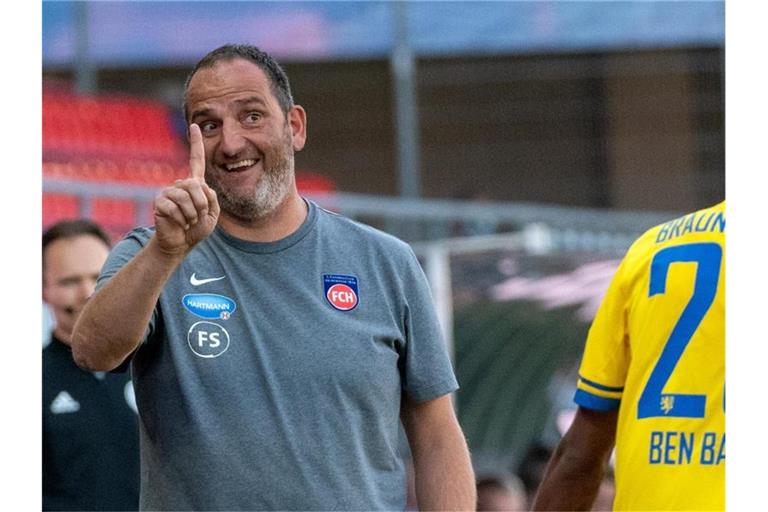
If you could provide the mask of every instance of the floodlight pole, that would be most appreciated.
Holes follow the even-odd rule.
[[[416,65],[413,52],[409,43],[407,2],[400,0],[392,3],[394,23],[394,43],[390,58],[390,65],[393,78],[393,91],[395,106],[395,124],[397,148],[398,182],[398,192],[401,197],[416,198],[420,197],[419,129],[415,72]]]
[[[96,71],[90,54],[89,25],[89,2],[82,1],[72,2],[75,24],[75,59],[74,63],[75,71],[75,83],[76,91],[81,94],[92,94],[96,92],[97,82]]]

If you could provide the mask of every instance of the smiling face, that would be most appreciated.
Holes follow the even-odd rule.
[[[303,148],[305,137],[305,114],[300,106],[292,106],[286,115],[280,107],[267,76],[258,65],[241,58],[218,61],[212,66],[198,70],[191,79],[187,91],[187,107],[190,123],[198,123],[203,136],[206,164],[205,181],[216,191],[223,214],[245,222],[261,219],[275,211],[291,193],[296,193],[294,171],[294,152]]]

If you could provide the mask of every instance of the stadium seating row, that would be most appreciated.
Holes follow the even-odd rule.
[[[107,160],[86,160],[84,161],[43,161],[43,176],[48,177],[81,181],[108,182],[119,182],[152,186],[159,186],[167,184],[184,177],[189,173],[185,165],[173,164],[166,161],[134,160],[119,161]]]
[[[43,88],[43,103],[42,132],[44,159],[50,155],[56,158],[68,157],[121,159],[126,158],[177,161],[185,158],[185,149],[179,134],[174,130],[172,114],[169,108],[159,102],[122,96],[81,96],[54,89]]]

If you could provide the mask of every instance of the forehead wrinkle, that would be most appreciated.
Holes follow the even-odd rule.
[[[192,111],[190,115],[190,119],[202,116],[208,116],[212,114],[214,109],[205,104],[209,102],[218,100],[234,94],[240,94],[240,91],[233,91],[214,96],[212,96],[200,101],[204,105]],[[267,103],[261,96],[257,94],[245,98],[235,99],[230,103],[241,109],[242,105],[257,104],[265,108],[269,106]]]
[[[234,103],[239,106],[255,103],[266,107],[267,103],[259,96],[251,96],[251,97],[239,99],[235,100]]]

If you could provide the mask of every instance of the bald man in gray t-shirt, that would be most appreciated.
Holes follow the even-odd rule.
[[[205,56],[194,69],[185,87],[185,114],[189,125],[190,175],[161,190],[154,200],[154,228],[136,229],[115,246],[100,276],[97,291],[84,307],[72,335],[72,353],[78,365],[96,372],[131,366],[140,417],[141,472],[141,509],[250,510],[397,510],[405,507],[405,469],[397,446],[401,424],[412,453],[418,507],[427,510],[469,510],[475,507],[475,486],[468,450],[449,396],[457,387],[424,276],[410,247],[395,238],[317,207],[300,196],[295,183],[294,155],[306,142],[306,111],[294,103],[286,75],[270,56],[250,45],[224,45]]]
[[[218,229],[194,248],[165,284],[150,324],[148,336],[133,356],[132,367],[141,423],[143,509],[311,509],[402,510],[405,505],[405,474],[397,447],[401,393],[421,402],[455,391],[457,385],[433,310],[426,281],[411,248],[397,239],[327,211],[310,202],[305,223],[291,236],[273,243],[246,242]],[[151,229],[137,229],[116,245],[99,279],[100,287],[137,253],[153,234]]]

